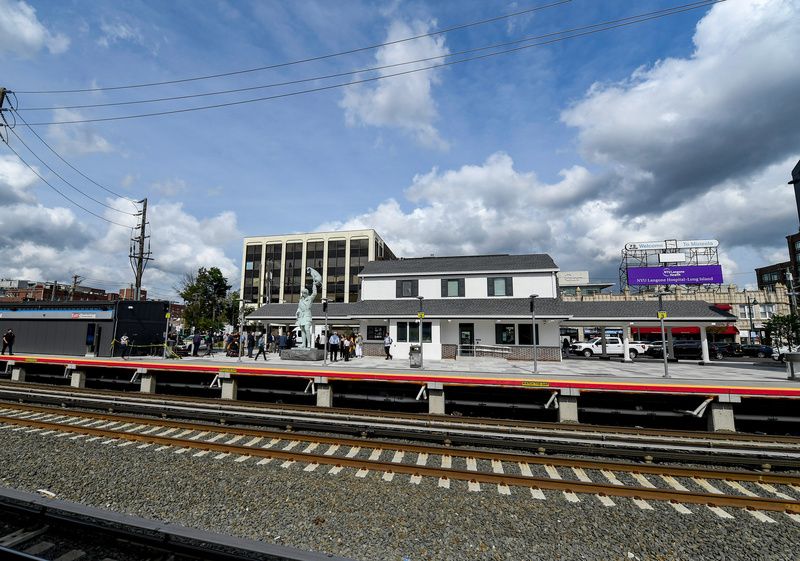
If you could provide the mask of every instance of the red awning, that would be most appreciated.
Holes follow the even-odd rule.
[[[719,303],[720,304],[714,304],[714,307],[718,309],[728,311],[732,309],[732,305]]]
[[[734,326],[710,326],[707,330],[711,333],[719,335],[735,335],[739,333],[737,328]],[[699,335],[700,331],[700,327],[674,327],[670,328],[673,335]],[[634,334],[655,334],[660,333],[660,327],[639,327],[633,326],[630,331]]]

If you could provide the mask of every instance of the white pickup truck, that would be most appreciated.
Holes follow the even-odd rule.
[[[601,338],[598,337],[585,342],[573,343],[570,348],[571,353],[581,354],[585,357],[589,357],[602,354],[602,347]],[[606,337],[606,351],[608,355],[612,355],[623,356],[623,345],[622,340],[618,337]],[[646,351],[646,345],[639,343],[630,342],[629,347],[629,356],[632,360]]]

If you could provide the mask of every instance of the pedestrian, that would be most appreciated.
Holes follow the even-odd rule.
[[[127,335],[128,334],[124,334],[120,339],[120,345],[121,355],[120,355],[123,360],[127,360],[127,357],[129,349],[129,339]],[[5,342],[5,337],[4,340]]]
[[[344,361],[349,361],[350,356],[350,352],[351,342],[349,338],[345,336],[346,337],[342,337],[341,343],[341,347],[342,355]]]
[[[274,333],[270,332],[268,339],[269,351],[271,353],[275,353],[276,347],[276,342]]]
[[[388,333],[387,333],[384,339],[384,348],[386,356],[385,360],[390,360],[393,358],[390,351],[391,351],[391,345],[393,344],[393,340]]]
[[[265,348],[265,342],[266,336],[262,335],[258,338],[257,345],[257,353],[255,356],[255,362],[259,357],[259,356],[263,355],[265,362],[267,359]]]
[[[565,338],[564,337],[562,344],[562,352],[564,356],[568,356],[570,348],[570,344],[569,339]]]
[[[214,338],[211,332],[210,332],[206,335],[205,340],[207,345],[206,356],[213,356],[213,340]]]
[[[252,358],[253,357],[252,353],[255,346],[255,337],[253,333],[248,331],[247,336],[247,342],[248,358]]]
[[[200,355],[198,355],[200,345],[202,342],[202,335],[198,332],[196,332],[193,337],[192,342],[193,347],[192,352],[192,356],[196,357]]]
[[[340,342],[340,338],[337,332],[334,332],[331,336],[328,343],[329,343],[330,360],[335,363],[338,359],[338,354]]]
[[[315,343],[314,345],[316,349],[320,349],[320,335],[318,334],[315,339]]]
[[[281,334],[278,338],[278,351],[279,353],[287,348],[287,342],[288,338],[285,334]]]
[[[3,335],[2,342],[2,352],[1,354],[5,354],[7,348],[9,352],[9,355],[13,355],[13,346],[15,339],[15,335],[12,329],[8,329],[6,333]]]
[[[359,334],[356,339],[355,352],[356,358],[363,358],[363,339],[361,335]]]

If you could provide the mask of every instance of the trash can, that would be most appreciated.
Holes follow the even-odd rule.
[[[798,379],[797,373],[800,369],[800,352],[788,352],[784,354],[784,359],[786,364],[787,374],[788,379]]]
[[[422,368],[423,364],[422,350],[421,345],[411,345],[409,353],[410,367],[413,368]]]

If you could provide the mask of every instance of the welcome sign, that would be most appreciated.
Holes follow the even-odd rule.
[[[723,283],[722,269],[720,265],[699,265],[695,266],[647,267],[628,268],[627,273],[628,285],[656,285],[699,284],[719,284]]]

